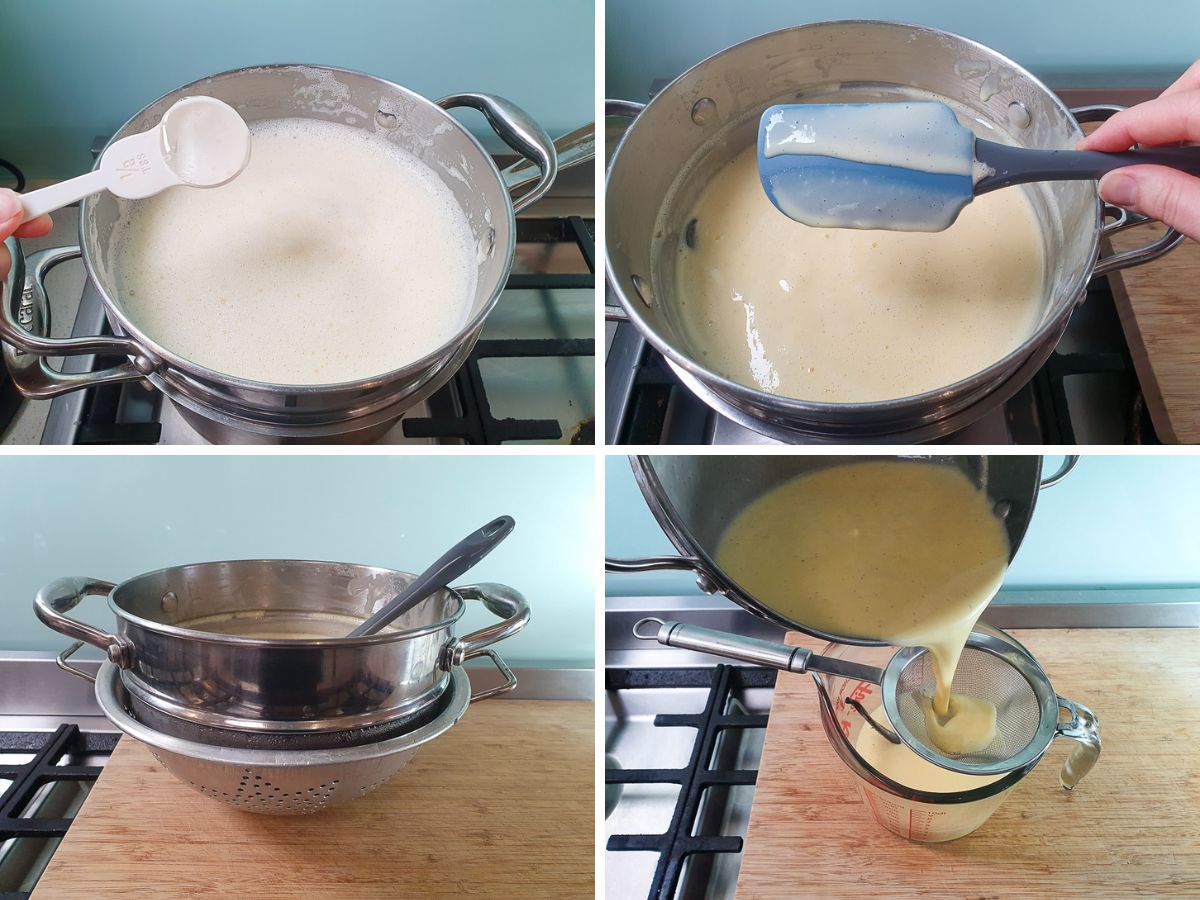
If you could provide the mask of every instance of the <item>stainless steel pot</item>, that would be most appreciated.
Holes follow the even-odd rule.
[[[639,559],[606,559],[606,571],[615,573],[678,570],[693,572],[702,591],[722,594],[746,610],[783,627],[844,644],[880,645],[884,642],[824,633],[777,611],[742,588],[716,562],[717,549],[727,526],[748,505],[774,488],[794,478],[828,467],[878,460],[871,456],[741,456],[719,455],[630,457],[636,481],[655,519],[682,556],[651,557]],[[1056,484],[1078,463],[1078,457],[1068,456],[1058,472],[1043,480],[1041,456],[943,456],[911,457],[915,462],[956,467],[987,494],[997,515],[1003,518],[1012,557],[1016,552],[1031,519],[1039,490]],[[755,642],[730,635],[730,642],[752,652]]]
[[[125,123],[111,141],[152,127],[177,99],[201,93],[233,104],[247,121],[292,117],[329,120],[376,133],[420,157],[445,182],[466,214],[477,244],[478,280],[468,321],[455,336],[417,362],[355,382],[308,386],[270,384],[238,378],[197,365],[153,341],[125,314],[115,274],[114,226],[127,202],[103,192],[81,203],[79,245],[40,252],[26,263],[14,241],[13,289],[0,308],[0,333],[14,381],[25,396],[41,400],[90,386],[143,380],[164,393],[198,432],[212,442],[265,443],[369,441],[381,435],[407,410],[442,386],[466,359],[508,278],[515,250],[515,214],[548,191],[558,169],[556,149],[543,129],[519,108],[502,98],[478,93],[455,94],[434,103],[409,90],[373,76],[332,68],[302,65],[277,65],[238,69],[193,82],[155,101]],[[48,337],[44,277],[57,264],[80,255],[99,292],[115,336],[57,339]],[[458,107],[477,108],[506,143],[526,159],[502,173],[472,135],[447,112]],[[95,354],[127,358],[120,366],[83,375],[67,375],[50,368],[47,357]],[[570,163],[592,158],[594,142],[577,131],[566,137]],[[531,181],[536,183],[513,202],[508,191]]]
[[[791,399],[739,384],[706,367],[683,324],[672,268],[692,203],[715,171],[752,144],[761,110],[774,103],[861,101],[899,96],[912,87],[956,102],[1021,146],[1069,150],[1083,135],[1079,123],[1103,120],[1121,107],[1094,106],[1070,110],[1032,74],[997,52],[965,38],[926,27],[874,21],[846,21],[813,24],[770,33],[723,50],[686,71],[645,106],[617,100],[609,105],[608,115],[635,117],[610,159],[606,190],[606,275],[620,303],[609,316],[630,319],[688,387],[714,409],[738,423],[781,441],[890,442],[927,440],[957,430],[1004,402],[1029,380],[1054,349],[1091,278],[1158,258],[1183,240],[1174,230],[1144,247],[1098,260],[1100,239],[1148,219],[1101,205],[1093,182],[1047,182],[1029,192],[1041,221],[1048,272],[1043,310],[1035,331],[1012,353],[972,377],[920,395],[883,402],[832,404]],[[1118,217],[1105,226],[1105,215]]]
[[[374,567],[302,560],[240,560],[177,566],[140,575],[119,584],[79,577],[61,578],[44,587],[34,600],[37,617],[56,631],[104,650],[138,701],[160,712],[208,727],[264,732],[330,732],[379,725],[412,714],[436,702],[450,680],[450,673],[470,658],[487,655],[505,676],[505,682],[482,697],[514,689],[515,677],[491,646],[520,631],[529,620],[529,606],[519,592],[499,584],[470,585],[435,593],[378,634],[363,638],[291,639],[242,637],[217,631],[233,622],[268,622],[285,614],[290,618],[342,616],[355,623],[366,619],[416,577],[407,573]],[[106,595],[118,626],[110,634],[65,616],[88,595]],[[467,600],[477,600],[504,621],[461,638],[453,633]]]

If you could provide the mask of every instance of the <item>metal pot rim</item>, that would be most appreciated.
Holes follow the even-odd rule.
[[[173,95],[199,88],[215,80],[263,70],[308,69],[370,79],[401,93],[415,103],[441,115],[461,137],[471,142],[487,162],[503,199],[507,217],[509,238],[501,273],[487,300],[476,314],[447,341],[419,359],[393,370],[353,381],[296,385],[259,381],[226,374],[191,361],[163,347],[143,333],[114,301],[99,277],[92,260],[93,249],[85,228],[93,196],[81,201],[78,227],[81,256],[88,278],[96,288],[118,334],[131,337],[154,358],[167,362],[177,373],[218,383],[227,387],[293,395],[318,395],[333,391],[372,390],[400,377],[417,374],[430,368],[482,324],[498,302],[515,258],[516,233],[515,214],[511,198],[495,163],[476,138],[456,119],[434,102],[411,90],[381,77],[347,68],[304,63],[273,63],[239,67],[200,78],[167,92],[144,106],[117,129],[105,148],[127,127],[154,105]]]
[[[613,277],[607,241],[605,247],[605,268],[607,281],[613,289],[628,317],[635,322],[641,334],[670,361],[703,382],[713,385],[745,402],[781,407],[788,415],[819,416],[834,414],[852,416],[862,413],[901,412],[908,408],[941,403],[960,390],[978,387],[1002,377],[1011,363],[1026,355],[1029,347],[1042,341],[1069,317],[1080,294],[1084,291],[1099,258],[1100,230],[1103,223],[1103,206],[1097,192],[1095,200],[1095,227],[1084,277],[1074,291],[1074,298],[1027,336],[1017,348],[979,372],[946,386],[922,393],[889,400],[843,403],[807,401],[757,390],[712,371],[663,339],[643,318],[636,302],[628,297],[622,287]],[[701,60],[679,75],[650,100],[622,136],[614,151],[606,180],[606,189],[629,134],[633,133],[641,116],[661,102],[687,77],[712,61],[773,35],[827,27],[853,25],[904,29],[944,36],[965,43],[1010,66],[1047,94],[1070,122],[1075,122],[1075,133],[1082,139],[1083,132],[1071,111],[1042,81],[999,51],[956,33],[923,25],[877,19],[840,19],[798,25],[763,33],[731,45]]]
[[[117,604],[114,598],[118,591],[135,581],[179,569],[245,563],[297,563],[303,565],[347,566],[352,564],[322,560],[296,559],[250,559],[216,560],[164,567],[135,575],[118,583],[109,593],[106,599],[109,607],[118,621],[132,624],[151,632],[176,638],[237,646],[304,650],[366,646],[416,638],[450,627],[460,619],[465,611],[465,599],[452,587],[445,588],[457,602],[457,608],[454,613],[437,622],[416,628],[403,630],[385,630],[373,635],[353,638],[260,638],[207,632],[154,621],[132,613]],[[385,574],[406,575],[413,574],[381,567],[355,565],[355,567]]]

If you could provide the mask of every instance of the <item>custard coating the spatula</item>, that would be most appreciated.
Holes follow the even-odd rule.
[[[1200,148],[1158,148],[1113,152],[1029,149],[977,138],[946,104],[933,101],[853,104],[792,104],[771,106],[761,116],[758,139],[758,163],[761,182],[770,201],[788,217],[811,226],[933,232],[947,229],[975,196],[1005,187],[1039,181],[1092,180],[1118,168],[1146,164],[1166,166],[1200,176]]]

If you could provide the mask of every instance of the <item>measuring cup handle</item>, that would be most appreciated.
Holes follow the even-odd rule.
[[[1056,734],[1079,742],[1065,762],[1060,773],[1060,781],[1064,790],[1072,790],[1091,770],[1097,762],[1101,750],[1100,721],[1089,708],[1058,696],[1059,709],[1068,713],[1071,717],[1069,721],[1059,723]]]

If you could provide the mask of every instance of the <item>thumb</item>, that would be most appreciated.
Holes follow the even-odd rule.
[[[0,240],[9,237],[21,223],[23,211],[19,195],[9,189],[0,189]]]
[[[1200,179],[1177,170],[1159,166],[1140,165],[1123,168],[1106,174],[1099,182],[1099,194],[1108,203],[1135,211],[1163,222],[1195,240],[1200,240]]]

